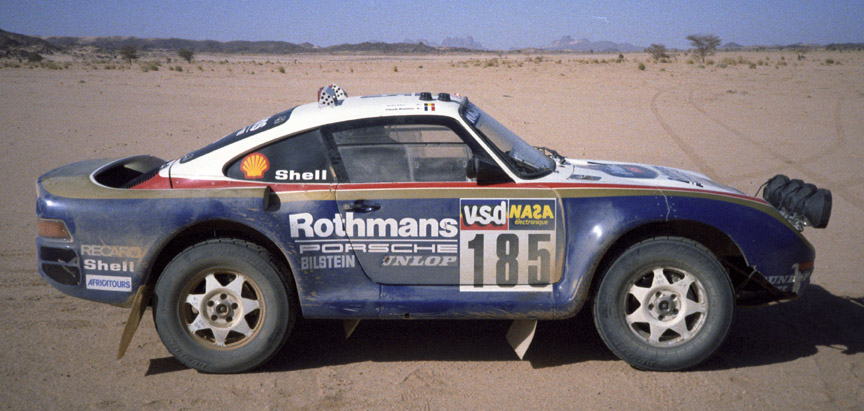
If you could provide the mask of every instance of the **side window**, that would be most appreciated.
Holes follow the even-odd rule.
[[[232,162],[225,171],[227,176],[234,179],[281,183],[327,183],[335,181],[326,146],[324,145],[319,129],[289,137],[263,147]]]
[[[333,138],[351,183],[379,182],[441,182],[470,181],[466,176],[466,166],[471,156],[471,150],[451,128],[440,124],[399,124],[397,119],[388,119],[391,123],[371,125],[366,124],[351,128],[345,128],[332,132]]]

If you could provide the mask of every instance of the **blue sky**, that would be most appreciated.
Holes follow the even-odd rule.
[[[799,43],[864,42],[864,1],[749,1],[745,0],[679,1],[532,1],[514,0],[482,1],[399,1],[395,0],[244,1],[202,0],[173,1],[153,0],[126,1],[4,0],[0,4],[0,29],[30,35],[172,37],[192,39],[235,40],[277,40],[298,43],[307,41],[320,46],[367,41],[399,42],[407,38],[440,41],[447,37],[471,36],[488,48],[545,46],[564,35],[581,38],[627,42],[642,46],[657,42],[672,47],[687,47],[685,38],[689,34],[717,34],[724,42],[731,41],[746,45],[773,45]]]

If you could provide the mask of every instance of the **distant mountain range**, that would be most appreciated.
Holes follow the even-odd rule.
[[[440,43],[423,39],[406,39],[398,44],[375,41],[322,47],[306,42],[299,44],[281,41],[234,41],[194,40],[171,38],[145,38],[113,36],[109,37],[35,37],[0,30],[0,58],[7,57],[23,59],[33,57],[34,54],[47,55],[58,53],[113,53],[127,46],[132,46],[141,51],[164,51],[175,52],[181,49],[190,49],[197,53],[254,54],[295,54],[299,53],[412,54],[468,53],[480,50],[497,51],[487,49],[471,36],[459,37],[447,37]],[[541,52],[545,51],[610,53],[641,52],[645,48],[625,42],[575,40],[568,34],[546,46],[509,50],[514,51]],[[728,42],[717,48],[721,50],[782,49],[813,48],[823,46],[807,44],[797,44],[785,46],[745,46],[732,42]],[[825,46],[830,49],[864,49],[864,43],[844,43]]]
[[[412,44],[422,44],[433,47],[462,48],[472,50],[482,50],[487,49],[480,43],[476,41],[471,35],[464,37],[446,37],[440,44],[426,39],[419,39],[415,40],[407,38],[402,42]]]
[[[591,41],[587,39],[574,40],[571,36],[566,35],[553,42],[550,46],[544,47],[545,49],[561,51],[594,52],[598,53],[621,52],[634,52],[644,50],[644,47],[636,46],[630,43],[617,43],[609,41]]]

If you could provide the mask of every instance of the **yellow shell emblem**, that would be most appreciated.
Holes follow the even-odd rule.
[[[241,166],[241,170],[244,174],[244,178],[251,179],[258,179],[263,178],[264,173],[270,168],[269,160],[266,156],[260,153],[253,153],[246,156],[242,161]]]

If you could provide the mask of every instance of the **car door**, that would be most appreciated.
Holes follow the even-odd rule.
[[[498,184],[482,186],[465,171],[474,157],[481,157],[494,164],[472,135],[453,119],[433,116],[401,116],[342,123],[324,130],[335,154],[334,168],[339,178],[336,193],[337,206],[342,216],[345,231],[361,267],[372,280],[383,284],[402,285],[460,285],[463,291],[551,290],[551,284],[560,279],[560,207],[553,191],[539,185]]]
[[[356,316],[360,317],[378,314],[379,285],[369,280],[357,262],[349,241],[337,227],[341,217],[337,209],[335,198],[336,181],[327,146],[323,142],[320,130],[314,129],[282,138],[232,160],[225,168],[226,177],[236,180],[268,184],[273,193],[268,200],[266,216],[272,219],[271,228],[276,232],[280,246],[284,247],[292,268],[304,314],[311,317]]]

